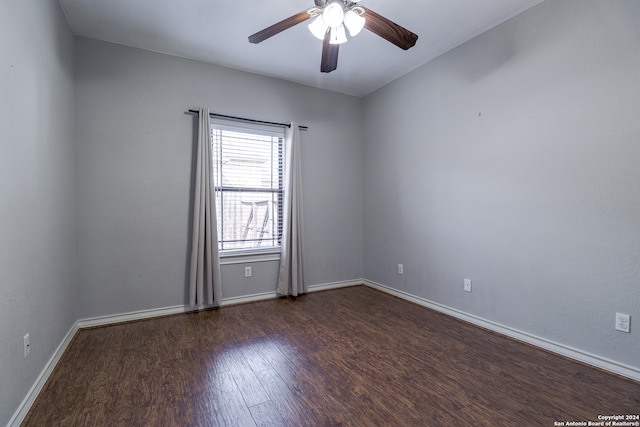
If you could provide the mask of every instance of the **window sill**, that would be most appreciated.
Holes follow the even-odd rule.
[[[280,255],[281,251],[280,248],[270,248],[268,249],[260,250],[238,251],[231,251],[220,254],[220,265],[240,264],[275,261],[280,261]]]

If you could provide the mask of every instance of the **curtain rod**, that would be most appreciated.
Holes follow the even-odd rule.
[[[213,113],[208,114],[212,117],[217,117],[235,120],[247,122],[252,123],[264,124],[280,126],[287,127],[292,126],[289,124],[273,122],[257,120],[234,116],[225,115],[221,114]],[[300,130],[308,130],[307,126],[298,125]],[[199,111],[190,109],[188,112],[189,113],[199,114]]]

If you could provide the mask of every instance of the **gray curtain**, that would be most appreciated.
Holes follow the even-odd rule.
[[[199,112],[199,126],[195,182],[195,190],[193,204],[193,223],[190,260],[189,295],[189,302],[190,306],[218,305],[221,300],[221,281],[215,203],[212,202],[212,162],[209,108],[202,108]]]
[[[307,293],[307,285],[304,278],[305,272],[303,246],[303,225],[300,151],[300,136],[298,124],[293,122],[287,131],[285,141],[285,159],[286,163],[284,185],[284,203],[282,244],[277,294],[281,296],[295,296]]]

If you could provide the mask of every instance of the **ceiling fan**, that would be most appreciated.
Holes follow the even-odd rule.
[[[328,73],[335,70],[337,66],[339,45],[347,41],[345,26],[351,37],[356,36],[361,30],[365,28],[401,48],[406,50],[414,46],[418,38],[416,34],[380,15],[370,9],[359,6],[360,0],[315,0],[315,6],[309,9],[296,14],[258,32],[248,37],[251,43],[257,44],[291,27],[311,18],[315,18],[308,27],[312,34],[323,41],[321,64],[321,72]]]

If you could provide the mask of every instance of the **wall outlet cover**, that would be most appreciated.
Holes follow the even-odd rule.
[[[630,333],[630,315],[621,313],[616,313],[615,329],[622,332]]]

